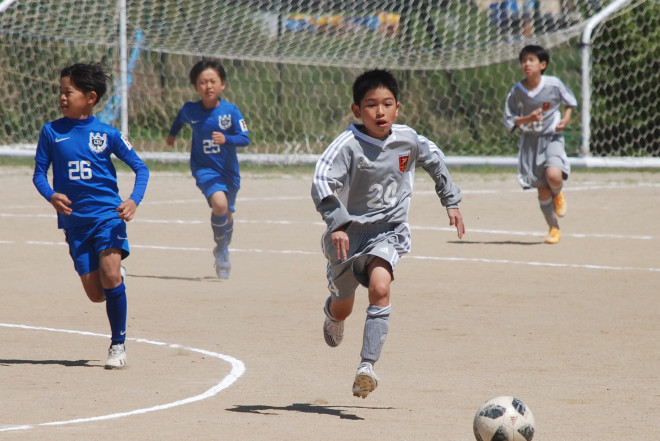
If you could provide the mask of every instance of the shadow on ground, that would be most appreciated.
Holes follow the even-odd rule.
[[[0,366],[19,365],[61,365],[67,367],[103,367],[96,364],[89,364],[92,362],[98,362],[98,360],[29,360],[7,359],[0,359]]]
[[[358,420],[364,419],[352,413],[346,413],[350,409],[375,409],[390,410],[393,408],[378,408],[358,406],[336,406],[338,407],[303,403],[295,403],[287,406],[250,405],[239,405],[226,410],[234,412],[238,412],[268,415],[275,415],[281,412],[292,412],[310,413],[324,415],[336,416],[341,419]]]

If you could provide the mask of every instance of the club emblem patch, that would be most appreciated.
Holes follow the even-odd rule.
[[[550,102],[543,102],[542,105],[542,111],[546,112],[550,110],[551,104]]]
[[[89,146],[92,151],[96,153],[100,153],[104,151],[107,147],[107,133],[102,133],[104,134],[98,133],[90,132],[89,141]]]
[[[407,168],[409,161],[410,156],[408,155],[401,155],[398,157],[399,161],[399,169],[401,172],[405,172]]]
[[[232,121],[231,114],[228,114],[224,115],[220,115],[219,118],[219,127],[224,130],[228,130],[231,126],[232,125]]]

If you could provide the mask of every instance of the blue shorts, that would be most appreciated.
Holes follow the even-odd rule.
[[[218,177],[213,179],[202,182],[197,182],[197,185],[207,199],[209,206],[211,206],[210,199],[211,195],[216,192],[221,191],[225,193],[227,199],[229,212],[235,212],[235,204],[238,188],[234,186],[227,185],[222,177]]]
[[[65,237],[69,247],[69,252],[73,260],[75,269],[80,276],[87,274],[96,270],[99,268],[99,253],[110,248],[116,248],[121,249],[122,259],[125,259],[130,253],[126,230],[126,223],[117,217],[113,219],[103,220],[97,223],[84,225],[65,229]]]

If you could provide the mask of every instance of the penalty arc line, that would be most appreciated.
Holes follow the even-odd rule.
[[[219,383],[209,389],[198,395],[168,403],[130,411],[98,416],[61,421],[58,421],[6,427],[0,427],[0,432],[9,431],[25,430],[37,427],[51,426],[72,424],[113,419],[140,414],[163,410],[194,402],[199,401],[212,397],[228,387],[241,377],[245,371],[245,367],[243,362],[233,357],[201,349],[184,346],[176,344],[169,344],[161,342],[139,338],[128,338],[127,340],[159,346],[166,346],[170,348],[181,349],[198,353],[223,360],[229,363],[232,367],[230,373],[223,378]],[[84,335],[88,336],[109,337],[109,335],[94,333],[90,332],[13,324],[0,323],[0,327],[24,329],[42,331]]]

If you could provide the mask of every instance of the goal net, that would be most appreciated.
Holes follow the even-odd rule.
[[[400,123],[407,124],[439,144],[447,155],[472,157],[517,155],[517,133],[509,134],[502,124],[504,100],[511,86],[522,77],[517,55],[525,44],[540,44],[550,50],[551,61],[547,73],[561,78],[572,89],[580,102],[580,36],[586,21],[603,8],[605,0],[392,0],[388,1],[318,0],[126,0],[128,57],[128,123],[130,140],[141,153],[185,154],[189,148],[189,128],[171,148],[164,144],[171,122],[184,102],[199,99],[187,77],[192,64],[204,57],[221,59],[229,78],[223,97],[239,106],[249,126],[251,143],[244,152],[300,157],[319,153],[354,120],[350,110],[352,81],[364,69],[387,68],[399,79],[401,88]],[[35,146],[41,124],[60,117],[57,101],[60,68],[74,62],[105,60],[113,80],[107,96],[94,108],[97,116],[119,128],[120,1],[66,0],[3,0],[0,7],[0,145]],[[652,157],[660,153],[658,110],[660,6],[657,0],[638,0],[597,28],[593,38],[591,151],[594,155]],[[580,154],[580,107],[566,133],[568,155]]]

